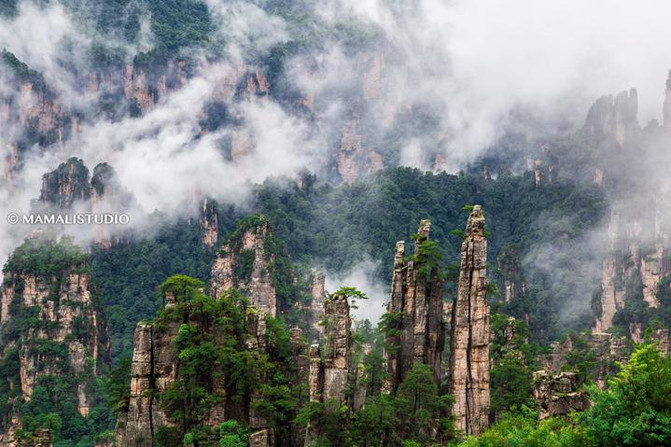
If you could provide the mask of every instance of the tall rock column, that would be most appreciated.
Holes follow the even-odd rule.
[[[346,392],[349,371],[352,359],[351,344],[352,346],[350,308],[346,295],[332,295],[325,302],[326,333],[324,353],[323,400],[335,399],[342,404],[346,402]]]
[[[440,384],[442,353],[444,346],[444,329],[445,325],[442,298],[443,290],[436,266],[428,266],[421,249],[424,243],[428,242],[431,224],[429,220],[421,220],[415,242],[414,255],[410,260],[405,260],[405,242],[400,241],[396,243],[390,302],[388,308],[390,319],[389,323],[395,326],[387,340],[388,349],[386,356],[390,379],[386,385],[387,391],[395,391],[415,362],[431,365],[436,383]]]
[[[317,402],[325,402],[332,399],[342,405],[346,404],[351,405],[351,400],[347,392],[348,384],[352,367],[352,342],[350,308],[346,295],[335,294],[328,297],[324,303],[325,325],[325,343],[323,349],[323,357],[319,344],[311,344],[309,354],[309,374],[308,378],[310,401]],[[319,436],[320,428],[316,421],[312,420],[308,426],[305,438],[305,446],[312,445],[313,441]]]
[[[466,233],[461,249],[460,273],[457,296],[453,306],[451,342],[450,381],[450,390],[456,399],[453,408],[456,428],[462,430],[469,435],[478,435],[488,426],[490,397],[489,378],[490,363],[489,358],[489,309],[486,299],[487,280],[486,269],[487,242],[484,233],[485,218],[481,206],[475,205],[468,219]]]

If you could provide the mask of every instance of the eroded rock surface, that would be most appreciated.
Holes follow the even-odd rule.
[[[484,232],[485,219],[481,206],[475,205],[468,219],[464,240],[462,244],[458,293],[452,311],[450,378],[450,391],[455,397],[453,412],[456,428],[470,435],[478,435],[488,426],[490,397],[489,376],[490,369],[489,348],[490,337],[489,318],[489,307],[486,299],[487,283],[486,269],[487,255],[487,242]]]

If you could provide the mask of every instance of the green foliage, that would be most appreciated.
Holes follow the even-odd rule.
[[[417,269],[418,274],[428,279],[434,271],[438,272],[439,271],[444,257],[439,244],[436,240],[422,240],[417,246],[417,248],[413,258],[418,268]]]
[[[301,186],[270,180],[256,188],[254,210],[267,216],[273,227],[276,238],[286,243],[289,255],[298,262],[309,264],[317,259],[327,270],[338,271],[343,267],[371,258],[380,262],[378,278],[386,283],[391,276],[395,242],[417,231],[416,222],[423,218],[431,218],[431,241],[440,241],[445,266],[457,261],[462,238],[458,235],[450,234],[450,230],[463,227],[463,203],[480,203],[487,211],[487,227],[492,233],[488,240],[489,258],[495,260],[503,247],[516,247],[518,259],[525,259],[532,247],[562,239],[575,251],[570,252],[570,266],[576,268],[594,253],[580,252],[579,237],[596,224],[606,209],[602,191],[595,187],[566,182],[559,179],[555,182],[536,186],[532,176],[501,176],[496,180],[485,181],[479,176],[423,173],[409,168],[389,169],[349,185],[334,186],[312,179]],[[556,316],[576,291],[571,289],[557,290],[558,284],[541,272],[525,277],[528,288],[523,300],[503,304],[503,310],[518,318],[529,316],[532,335],[537,341],[550,342],[568,327],[558,322]],[[590,323],[589,319],[573,321],[572,326],[581,328]],[[571,222],[570,226],[556,225],[549,227],[538,222]],[[506,278],[497,276],[500,289]]]
[[[248,307],[248,300],[235,289],[226,290],[215,300],[205,295],[198,280],[180,275],[174,275],[161,286],[161,290],[179,293],[177,303],[163,310],[154,324],[163,331],[176,331],[174,341],[179,361],[179,376],[159,395],[161,404],[169,418],[177,424],[185,442],[201,444],[216,437],[202,422],[207,411],[215,406],[247,408],[251,404],[252,393],[258,393],[253,403],[254,408],[259,414],[265,416],[279,439],[288,441],[292,435],[291,424],[299,402],[304,399],[302,387],[292,387],[289,380],[294,367],[292,360],[289,334],[283,321],[266,316],[266,350],[253,350],[249,348],[250,338],[255,338],[257,334],[250,334],[250,322],[259,318],[255,309]],[[244,442],[244,432],[221,434],[220,442],[233,442],[238,438]]]
[[[252,249],[244,249],[240,251],[238,256],[238,260],[235,266],[235,270],[234,272],[237,277],[244,281],[246,281],[250,279],[253,272],[255,256],[255,251]]]
[[[193,0],[153,0],[147,2],[152,18],[151,26],[161,53],[170,54],[181,48],[201,45],[209,40],[209,34],[213,28],[207,6],[203,3]]]
[[[20,60],[12,53],[3,48],[0,54],[0,62],[9,68],[16,79],[20,82],[28,82],[32,83],[35,90],[40,92],[47,93],[46,83],[42,74],[32,69]]]
[[[159,287],[163,296],[170,295],[174,296],[177,301],[185,303],[192,302],[197,298],[203,296],[201,290],[205,287],[202,281],[188,276],[186,275],[178,274],[170,277]]]
[[[64,236],[58,241],[48,237],[27,239],[23,244],[16,248],[3,268],[4,273],[30,274],[48,277],[59,276],[66,270],[70,270],[74,272],[82,272],[87,271],[88,267],[87,263],[88,257],[84,251],[73,243],[72,239]]]
[[[295,421],[297,426],[306,426],[310,420],[319,428],[320,436],[316,441],[317,446],[379,446],[381,442],[387,446],[401,446],[411,442],[416,442],[420,445],[428,445],[433,436],[445,441],[453,439],[455,435],[451,419],[446,416],[452,401],[450,396],[440,394],[431,370],[426,364],[414,364],[396,395],[378,394],[368,398],[364,407],[360,410],[350,413],[346,406],[332,399],[325,402],[310,402],[301,409]]]
[[[349,300],[351,308],[356,309],[358,308],[356,299],[365,300],[369,297],[363,292],[354,287],[343,286],[336,291],[332,296],[344,296]]]
[[[519,414],[508,415],[494,425],[479,437],[470,437],[458,446],[463,447],[568,447],[589,446],[588,438],[583,429],[576,427],[566,420],[558,418],[551,418],[539,422],[535,413],[528,409],[522,408]]]
[[[622,370],[610,381],[608,389],[602,391],[595,388],[591,388],[592,407],[581,415],[580,419],[591,439],[591,444],[597,446],[610,446],[614,445],[637,446],[668,445],[671,441],[671,359],[662,356],[653,344],[645,344],[637,347],[626,365],[622,365]]]
[[[111,342],[113,360],[115,364],[122,358],[132,356],[133,333],[138,320],[154,318],[160,303],[160,285],[173,275],[178,274],[188,275],[205,283],[209,280],[210,270],[215,254],[203,246],[201,239],[202,231],[198,222],[183,220],[172,221],[161,215],[152,215],[151,220],[151,227],[155,228],[155,234],[149,238],[130,237],[128,241],[122,244],[116,244],[107,249],[93,247],[91,255],[91,278],[105,310]],[[218,217],[220,236],[233,230],[238,214],[231,208],[222,206]]]
[[[220,447],[246,447],[248,439],[248,430],[240,426],[238,422],[234,420],[228,420],[221,424],[219,428],[220,439],[219,444]]]
[[[121,359],[116,367],[111,369],[106,386],[106,392],[109,397],[110,409],[113,410],[126,409],[130,398],[130,372],[131,360],[128,356]]]

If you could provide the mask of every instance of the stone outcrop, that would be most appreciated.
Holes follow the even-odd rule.
[[[396,330],[387,340],[387,345],[391,347],[386,354],[390,380],[386,385],[387,391],[395,391],[414,363],[425,363],[433,369],[435,382],[439,385],[442,375],[442,356],[445,340],[444,333],[446,323],[442,300],[442,280],[439,279],[437,266],[430,265],[422,250],[423,244],[429,241],[431,221],[423,220],[420,224],[415,242],[414,257],[405,260],[405,242],[401,241],[397,242],[395,250],[391,295],[388,310]]]
[[[42,207],[61,210],[72,210],[76,202],[86,203],[88,209],[90,209],[91,188],[88,169],[84,164],[82,160],[77,158],[72,158],[65,162],[60,164],[57,169],[51,172],[44,174],[42,181],[42,185],[39,202]]]
[[[311,326],[315,333],[321,338],[324,336],[324,327],[321,323],[324,317],[324,307],[326,298],[325,283],[325,275],[321,272],[316,272],[313,276],[310,290],[311,294],[310,308],[311,318]]]
[[[593,142],[598,144],[612,142],[617,143],[620,147],[624,147],[640,130],[640,128],[637,117],[638,107],[637,89],[631,89],[628,91],[623,91],[614,97],[611,95],[601,97],[592,105],[588,113],[585,124],[583,129],[586,134]]]
[[[7,434],[16,429],[16,424],[20,424],[20,413],[21,403],[30,401],[36,386],[50,378],[60,378],[70,394],[76,396],[78,412],[84,417],[88,417],[94,398],[90,390],[94,380],[110,362],[108,337],[102,314],[91,290],[85,255],[67,243],[36,239],[27,241],[10,257],[4,277],[0,304],[0,361],[5,361],[10,356],[16,356],[17,373],[0,376],[0,389],[21,390],[10,401],[10,414],[0,415],[0,422],[14,418],[15,422],[7,426],[0,426],[1,439],[8,439]],[[62,257],[68,252],[79,253],[65,258],[50,271],[45,271],[44,259],[53,259],[57,256]]]
[[[562,340],[551,344],[552,350],[549,354],[543,355],[539,360],[544,370],[549,374],[557,374],[571,365],[567,362],[569,358],[584,357],[593,353],[596,362],[595,367],[590,378],[596,382],[599,387],[605,388],[608,377],[617,373],[616,362],[626,363],[628,357],[629,347],[626,337],[618,336],[608,333],[583,333],[569,335]]]
[[[170,418],[160,399],[161,393],[170,387],[180,376],[180,361],[175,343],[180,327],[180,321],[162,320],[157,323],[139,323],[135,333],[133,358],[131,365],[131,381],[130,398],[119,414],[116,431],[116,446],[150,447],[154,444],[158,431],[169,427],[180,428]],[[255,404],[261,397],[259,388],[243,396],[235,396],[234,389],[225,380],[228,371],[221,370],[211,376],[210,389],[219,399],[208,409],[201,423],[214,428],[228,419],[236,419],[250,428],[250,445],[265,447],[274,447],[275,435],[266,418],[256,408]],[[246,348],[255,358],[267,356],[267,313],[250,306],[245,314],[247,331],[243,335]],[[292,336],[292,350],[297,351],[297,358],[301,358],[302,370],[297,366],[296,374],[307,376],[306,344],[300,339],[302,334],[293,331]],[[188,325],[196,325],[204,333],[211,333],[215,345],[223,340],[225,334],[211,322],[201,319],[189,321]],[[254,371],[260,384],[268,380],[263,371]],[[175,306],[174,298],[168,295],[166,299],[166,307]]]
[[[540,419],[544,419],[550,417],[564,415],[576,411],[581,411],[589,408],[590,402],[586,392],[580,390],[581,385],[578,374],[571,372],[563,372],[553,375],[549,374],[545,371],[538,371],[534,373],[534,397],[538,405]]]
[[[320,400],[325,401],[333,399],[342,404],[348,403],[346,392],[349,374],[352,364],[352,345],[350,307],[345,295],[332,295],[326,299],[324,306],[325,330],[323,359],[318,366],[321,370],[315,374],[312,367],[316,366],[314,356],[320,351],[312,346],[310,354],[310,378],[322,377],[314,396],[320,396]],[[313,392],[310,399],[313,400]]]
[[[126,406],[119,413],[116,430],[116,437],[117,445],[122,446],[152,447],[154,436],[158,427],[168,425],[169,421],[158,400],[158,394],[177,378],[177,354],[172,342],[179,328],[175,323],[158,330],[154,325],[141,322],[136,327],[131,368],[130,398]]]
[[[489,351],[490,334],[489,323],[489,307],[486,299],[487,283],[486,271],[487,253],[487,242],[484,232],[485,219],[482,208],[476,204],[469,217],[461,250],[460,272],[457,296],[452,309],[451,332],[450,391],[455,397],[453,412],[455,427],[469,435],[479,435],[489,424],[489,404],[490,400],[489,377],[490,366]]]
[[[348,391],[348,385],[352,368],[352,344],[350,307],[346,295],[334,294],[327,298],[324,305],[325,339],[323,348],[318,344],[311,344],[309,354],[309,374],[308,381],[310,402],[326,402],[332,400],[342,405],[352,406],[352,397]],[[307,429],[305,443],[307,447],[319,434],[319,427],[315,421],[311,421]]]
[[[272,271],[275,259],[275,255],[267,250],[266,239],[272,236],[269,222],[264,217],[258,217],[259,221],[243,228],[223,245],[212,268],[210,290],[211,296],[215,297],[224,290],[232,288],[238,288],[249,296],[252,305],[274,317],[277,311],[277,294],[272,282]]]
[[[653,195],[643,210],[620,206],[614,206],[611,211],[607,234],[608,251],[603,261],[601,287],[600,293],[595,297],[597,310],[593,333],[604,333],[613,326],[613,319],[618,311],[624,309],[626,300],[641,300],[649,307],[654,308],[660,305],[656,295],[658,282],[671,272],[671,264],[669,260],[669,231],[666,222],[666,217],[662,215],[664,208],[664,195]],[[630,335],[640,340],[640,335],[633,325],[630,329]]]
[[[344,124],[341,137],[336,148],[335,159],[337,172],[340,177],[345,183],[350,184],[357,180],[361,175],[370,172],[375,172],[384,168],[384,159],[380,153],[366,146],[363,141],[363,134],[360,114],[353,111]]]
[[[209,249],[211,249],[215,247],[218,241],[218,233],[219,229],[218,220],[217,203],[209,198],[204,198],[202,202],[200,213],[200,224],[202,235],[202,244]]]

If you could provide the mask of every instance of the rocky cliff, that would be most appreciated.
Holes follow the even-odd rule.
[[[442,281],[439,277],[437,265],[433,265],[429,255],[430,242],[429,237],[431,223],[427,219],[420,222],[414,247],[414,255],[408,259],[405,258],[405,242],[400,241],[396,243],[391,293],[391,299],[388,305],[388,311],[394,330],[388,338],[387,344],[391,347],[387,352],[387,361],[390,377],[387,387],[390,391],[395,391],[414,363],[423,363],[430,366],[434,374],[434,379],[438,385],[443,377],[442,364],[442,356],[445,340],[444,333],[446,324],[442,299]]]
[[[215,247],[218,241],[218,237],[219,227],[217,209],[217,203],[209,198],[203,198],[200,213],[200,223],[202,234],[201,240],[203,245],[208,248],[211,249]]]
[[[489,307],[486,299],[487,285],[486,267],[487,257],[487,240],[484,233],[485,219],[482,208],[476,204],[468,219],[464,240],[461,247],[460,271],[457,296],[452,309],[449,389],[455,398],[453,413],[456,428],[470,435],[478,435],[489,425],[489,402],[490,398],[489,379],[490,366],[489,351],[490,336],[489,319]]]
[[[543,419],[554,416],[565,415],[575,411],[581,411],[589,408],[589,399],[587,393],[580,388],[582,384],[578,374],[571,372],[563,372],[553,375],[551,375],[544,371],[539,371],[534,373],[534,397],[538,403],[539,411],[539,418]]]
[[[199,285],[195,280],[177,276],[168,281],[163,287],[166,305],[158,319],[153,323],[140,322],[136,328],[131,374],[130,396],[119,415],[116,432],[116,445],[121,446],[151,446],[163,439],[179,439],[195,428],[207,433],[208,439],[218,439],[218,426],[228,420],[235,420],[250,428],[250,446],[274,446],[276,435],[269,425],[268,415],[258,407],[265,397],[261,385],[272,383],[267,372],[276,368],[274,352],[277,348],[269,338],[268,313],[247,304],[245,299],[231,289],[221,293],[215,301],[198,290]],[[292,333],[291,350],[299,361],[292,367],[290,376],[297,386],[299,381],[307,378],[306,345],[299,330]],[[195,384],[197,392],[206,394],[207,402],[185,395]],[[283,438],[286,442],[293,443],[292,434]]]
[[[46,239],[33,239],[27,241],[13,253],[3,271],[4,275],[0,300],[0,363],[13,366],[1,370],[6,372],[0,379],[0,388],[10,396],[5,414],[0,415],[0,445],[12,445],[12,434],[22,427],[22,411],[30,408],[31,399],[37,393],[40,400],[47,391],[57,403],[56,407],[62,418],[87,417],[98,398],[93,392],[93,382],[109,365],[109,343],[103,316],[91,288],[86,255],[66,240],[56,242]],[[77,415],[68,413],[71,403],[76,405]],[[23,430],[22,437],[31,437]]]
[[[79,202],[80,206],[84,207],[84,211],[90,210],[91,187],[90,182],[89,171],[81,159],[75,158],[71,158],[66,162],[62,163],[54,170],[43,175],[41,192],[39,199],[39,203],[43,208],[67,211],[72,210],[75,204]]]
[[[334,401],[338,406],[347,405],[351,410],[353,403],[353,395],[349,387],[349,381],[356,372],[352,360],[352,341],[350,308],[347,297],[343,294],[335,294],[327,297],[324,306],[324,345],[311,344],[309,354],[309,374],[308,381],[310,402],[325,402]],[[307,447],[319,436],[321,428],[318,421],[312,420],[308,426],[305,443]]]
[[[315,376],[322,377],[316,390],[311,389],[311,400],[318,398],[323,401],[334,399],[340,404],[348,403],[346,392],[349,374],[352,367],[352,349],[351,326],[350,307],[345,295],[336,294],[328,297],[324,304],[324,321],[325,330],[323,354],[317,371],[314,370],[315,362],[314,352],[319,350],[311,348],[310,383]]]
[[[659,305],[657,290],[660,280],[671,272],[671,262],[669,262],[669,233],[666,219],[661,216],[664,206],[661,201],[661,196],[653,196],[649,201],[649,205],[643,213],[636,207],[613,206],[610,217],[607,234],[608,249],[603,261],[601,287],[594,297],[594,305],[596,317],[593,333],[604,333],[617,324],[627,326],[631,337],[638,342],[642,341],[642,331],[638,325],[647,323],[645,314]]]
[[[238,288],[250,297],[252,305],[274,317],[277,312],[277,294],[273,282],[275,254],[268,250],[268,239],[271,235],[270,223],[263,216],[255,218],[239,228],[238,232],[222,245],[211,271],[210,294],[215,297],[225,290],[232,288]]]

